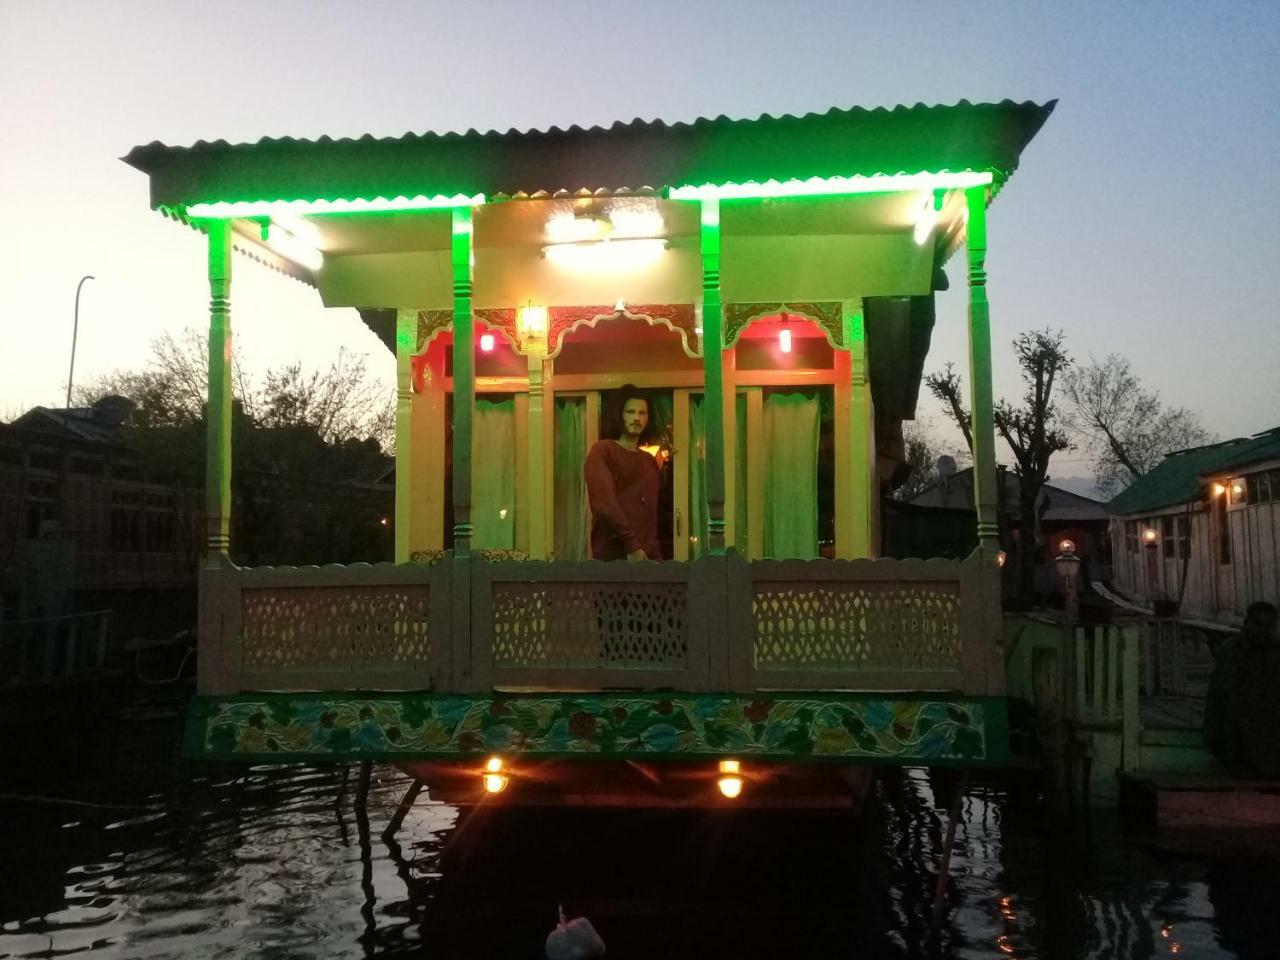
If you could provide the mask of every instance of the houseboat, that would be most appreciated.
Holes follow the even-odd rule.
[[[152,208],[207,235],[210,298],[206,548],[200,576],[199,693],[188,719],[188,753],[225,761],[387,760],[402,765],[451,801],[540,802],[549,796],[685,803],[751,803],[824,796],[868,764],[1001,766],[1009,753],[1001,642],[989,311],[986,292],[987,212],[1055,103],[953,104],[830,111],[821,114],[527,131],[139,146],[124,159],[149,177]],[[327,307],[353,307],[396,357],[395,555],[376,565],[252,568],[237,564],[230,519],[233,268],[257,268],[252,260],[313,286]],[[966,559],[880,559],[880,504],[902,471],[902,422],[913,417],[946,264],[967,279],[977,547]],[[647,394],[659,469],[658,560],[607,562],[590,556],[584,462],[594,443],[611,438],[613,398],[624,383]]]

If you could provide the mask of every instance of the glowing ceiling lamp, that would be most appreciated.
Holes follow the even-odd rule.
[[[276,223],[270,223],[265,232],[265,240],[268,247],[278,254],[312,271],[318,271],[323,265],[323,254],[317,249]]]
[[[192,204],[186,208],[186,216],[192,219],[217,219],[269,217],[278,219],[278,215],[291,215],[369,213],[443,209],[477,206],[485,202],[485,194],[468,195],[457,194],[452,196],[442,195],[386,198],[382,197],[371,198],[216,202]]]
[[[316,224],[290,212],[278,210],[272,219],[279,226],[299,239],[317,248],[321,247],[321,238],[320,231]]]
[[[635,238],[613,239],[606,238],[598,241],[551,244],[543,247],[543,253],[546,258],[557,265],[576,270],[633,270],[648,266],[660,259],[667,246],[666,240],[654,238]]]
[[[612,211],[609,215],[609,221],[612,226],[612,235],[619,238],[653,238],[661,234],[665,225],[661,215],[656,209],[641,209],[623,208]]]
[[[669,198],[676,200],[775,198],[830,195],[846,195],[924,190],[945,190],[990,185],[995,179],[991,172],[966,171],[954,173],[948,172],[905,174],[815,178],[804,180],[794,179],[785,181],[771,180],[760,182],[690,185],[684,185],[670,189]]]
[[[743,784],[741,773],[740,762],[736,760],[723,760],[719,762],[719,775],[717,783],[718,787],[723,796],[729,799],[734,799],[741,795]]]
[[[578,243],[599,240],[608,236],[614,229],[610,221],[591,217],[575,217],[571,215],[556,215],[548,221],[546,229],[548,239],[554,244]]]
[[[491,333],[483,333],[480,338],[480,347],[481,351],[487,353],[492,352],[495,346],[495,336]]]
[[[485,772],[483,776],[483,782],[486,793],[499,794],[508,786],[509,778],[503,774],[504,765],[500,757],[494,756],[488,759],[485,765]]]

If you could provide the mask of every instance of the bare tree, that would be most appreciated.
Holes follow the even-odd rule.
[[[375,438],[383,450],[393,449],[395,430],[393,397],[369,376],[366,359],[341,349],[326,371],[305,372],[298,362],[268,369],[259,381],[250,374],[238,353],[232,359],[233,393],[251,423],[264,427],[311,426],[327,444]],[[134,402],[133,423],[141,427],[180,426],[202,421],[208,392],[207,338],[200,332],[189,328],[176,335],[167,332],[152,340],[147,366],[137,370],[119,370],[94,379],[75,391],[79,402],[88,404],[109,394],[123,395]]]
[[[392,446],[395,433],[394,407],[385,391],[369,378],[365,357],[349,355],[343,347],[327,370],[305,373],[297,362],[268,370],[256,398],[259,405],[256,418],[264,427],[280,427],[308,424],[329,444],[369,438],[377,439],[385,449]]]
[[[995,429],[1009,446],[1015,460],[1019,491],[1019,548],[1017,552],[1020,591],[1025,595],[1031,594],[1036,555],[1038,520],[1035,507],[1040,491],[1047,480],[1049,463],[1053,453],[1074,448],[1060,420],[1054,397],[1054,389],[1059,375],[1070,367],[1071,361],[1064,347],[1064,333],[1047,330],[1022,333],[1011,342],[1026,390],[1018,406],[1002,399],[996,403],[993,413]],[[972,451],[971,413],[966,410],[963,398],[961,376],[948,364],[944,371],[926,376],[926,385],[961,430]]]
[[[1196,413],[1183,407],[1165,408],[1156,393],[1144,390],[1128,359],[1111,353],[1100,362],[1091,356],[1089,365],[1076,367],[1066,373],[1065,388],[1074,409],[1074,424],[1088,439],[1088,450],[1093,457],[1098,489],[1105,494],[1115,493],[1156,466],[1167,453],[1210,442],[1215,438],[1202,426]]]

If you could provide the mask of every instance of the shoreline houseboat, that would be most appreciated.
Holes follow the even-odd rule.
[[[643,121],[569,130],[139,146],[124,159],[150,177],[152,208],[207,235],[211,291],[206,552],[200,573],[199,694],[188,716],[190,755],[248,762],[374,759],[400,763],[450,801],[556,802],[793,803],[844,792],[868,763],[1000,766],[1009,755],[996,536],[986,211],[1054,106],[1003,101],[670,124]],[[353,307],[397,357],[395,555],[382,565],[243,568],[230,541],[232,274],[255,260],[313,286],[327,307]],[[901,422],[913,417],[945,263],[954,256],[967,280],[978,547],[967,559],[879,560],[880,505],[902,461]],[[603,562],[589,558],[583,459],[604,428],[612,391],[627,382],[647,391],[662,434],[662,562]]]

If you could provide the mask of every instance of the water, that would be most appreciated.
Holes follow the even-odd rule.
[[[604,811],[508,811],[465,815],[422,796],[393,841],[380,836],[408,782],[394,767],[375,767],[366,819],[353,809],[354,767],[344,803],[338,804],[343,767],[264,766],[228,769],[160,764],[122,771],[101,781],[47,788],[44,792],[133,808],[74,807],[0,798],[0,958],[63,957],[122,958],[539,957],[557,905],[591,918],[615,957],[927,957],[934,869],[945,833],[946,803],[924,771],[908,771],[881,784],[864,820],[833,814],[686,814]],[[1280,957],[1280,869],[1162,856],[1122,840],[1099,818],[1091,838],[1057,842],[1034,804],[1014,803],[999,785],[975,784],[967,792],[957,835],[940,955],[961,958]]]

